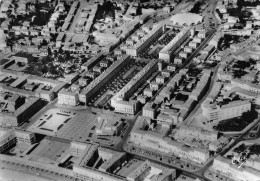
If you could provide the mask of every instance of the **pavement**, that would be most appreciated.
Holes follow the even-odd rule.
[[[2,181],[6,180],[6,181],[10,180],[15,181],[37,181],[35,180],[40,181],[51,181],[52,179],[41,177],[40,177],[36,175],[28,174],[28,173],[15,170],[13,170],[9,168],[2,167],[0,170],[0,177]]]

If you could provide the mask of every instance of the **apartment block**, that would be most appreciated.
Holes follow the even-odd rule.
[[[168,43],[159,53],[159,58],[169,62],[172,58],[173,52],[180,47],[180,46],[190,35],[190,28],[186,27],[185,27]]]
[[[212,104],[205,104],[205,103],[201,105],[202,109],[203,116],[210,120],[218,120],[218,121],[222,120],[229,119],[241,116],[242,114],[246,112],[251,111],[251,103],[247,100],[243,101],[234,101],[227,104],[222,105]]]

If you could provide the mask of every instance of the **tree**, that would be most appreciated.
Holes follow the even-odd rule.
[[[62,48],[60,47],[58,51],[59,54],[63,54],[63,52],[64,52]]]
[[[65,63],[65,60],[60,54],[58,57],[58,61],[63,63],[64,61]]]
[[[43,65],[45,65],[51,62],[51,59],[47,56],[48,57],[43,57],[41,61]]]
[[[217,47],[218,50],[222,50],[221,46],[224,40],[224,39],[225,38],[221,37],[218,42]]]
[[[255,154],[259,156],[260,154],[260,145],[256,144],[253,145],[249,147],[250,152],[252,152],[252,154]]]
[[[52,51],[51,51],[50,47],[47,48],[48,54],[48,56],[52,55]]]
[[[43,65],[41,72],[44,74],[48,72],[48,69],[46,65]]]
[[[43,46],[47,46],[48,44],[48,43],[44,38],[41,44]]]
[[[55,69],[58,68],[52,65],[51,67],[50,65],[49,71],[51,74],[58,75],[58,71]]]
[[[247,148],[247,147],[244,143],[239,146],[235,148],[234,149],[233,151],[237,153],[241,153],[245,151]]]

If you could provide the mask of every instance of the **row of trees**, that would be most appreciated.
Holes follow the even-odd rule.
[[[250,111],[251,112],[247,112],[242,115],[241,118],[235,118],[228,120],[224,120],[220,121],[216,127],[213,129],[217,129],[215,130],[223,132],[230,131],[241,131],[246,128],[249,124],[253,122],[253,120],[257,118],[257,114],[256,112]]]
[[[250,151],[250,155],[251,155],[255,154],[259,156],[260,154],[260,146],[259,144],[247,145],[245,145],[244,143],[235,148],[234,149],[233,151],[240,154],[241,153],[246,152],[244,151],[248,150]]]

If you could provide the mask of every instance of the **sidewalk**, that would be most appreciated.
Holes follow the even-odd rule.
[[[5,166],[4,170],[2,167],[0,170],[0,180],[3,181],[10,181],[8,180],[17,181],[51,181],[51,179],[44,178],[39,176],[33,175],[20,171],[14,170],[16,171],[6,168]]]

